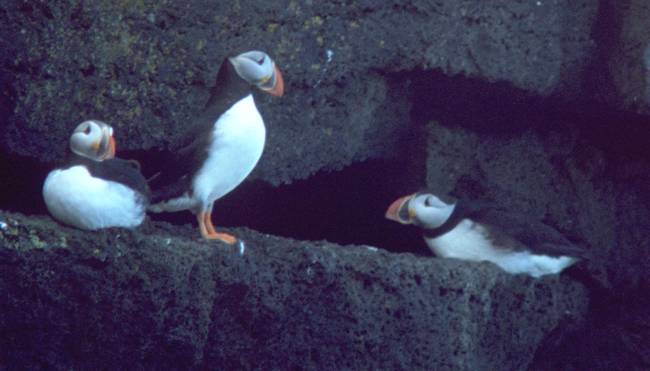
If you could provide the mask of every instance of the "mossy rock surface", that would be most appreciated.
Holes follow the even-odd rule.
[[[367,246],[341,246],[323,241],[299,241],[271,236],[244,229],[233,230],[245,243],[245,248],[198,241],[196,229],[152,222],[136,231],[113,229],[96,232],[83,232],[63,227],[45,217],[31,217],[1,212],[0,241],[0,367],[64,369],[150,369],[173,368],[228,369],[284,369],[294,367],[317,369],[401,368],[406,369],[525,369],[548,333],[579,323],[586,310],[587,295],[583,286],[563,276],[540,279],[508,275],[489,263],[475,264],[403,254],[393,254]]]
[[[283,99],[258,96],[257,102],[269,129],[267,149],[255,175],[275,185],[304,178],[322,169],[338,169],[351,163],[373,157],[390,156],[409,118],[408,81],[389,76],[412,70],[440,71],[448,75],[462,74],[488,81],[505,81],[522,90],[545,96],[552,94],[572,95],[593,47],[590,33],[598,3],[591,1],[496,2],[488,6],[471,0],[438,2],[407,0],[386,3],[365,1],[339,2],[292,1],[272,2],[246,1],[229,2],[113,1],[86,2],[77,0],[60,3],[5,1],[0,6],[0,38],[10,40],[0,58],[0,80],[5,84],[1,144],[4,152],[35,158],[48,164],[62,158],[70,132],[82,119],[99,118],[114,126],[120,150],[175,150],[178,136],[204,104],[220,63],[229,54],[250,49],[262,49],[272,55],[284,73],[287,89]]]

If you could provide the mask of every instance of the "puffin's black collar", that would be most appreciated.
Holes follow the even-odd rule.
[[[465,218],[466,213],[464,209],[464,203],[459,200],[447,221],[440,226],[436,228],[429,228],[422,226],[423,232],[424,237],[430,239],[438,237],[450,231],[457,226],[460,221]]]

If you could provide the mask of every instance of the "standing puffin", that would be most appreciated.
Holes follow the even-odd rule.
[[[469,202],[461,200],[455,203],[446,203],[432,193],[422,192],[400,198],[392,203],[386,213],[386,218],[404,224],[412,224],[421,228],[427,245],[437,256],[472,261],[490,261],[511,274],[525,273],[536,278],[549,274],[557,274],[585,256],[585,251],[574,245],[555,229],[530,217],[504,211],[487,204]]]
[[[153,212],[172,212],[184,210],[190,210],[197,216],[201,236],[206,239],[216,239],[232,245],[237,239],[229,234],[217,232],[212,223],[211,217],[214,202],[231,191],[241,183],[255,167],[262,154],[265,142],[265,128],[263,120],[255,104],[252,92],[252,85],[274,96],[282,96],[284,92],[284,83],[282,75],[275,63],[266,53],[259,51],[250,51],[225,59],[220,66],[211,95],[201,114],[193,121],[173,158],[164,163],[165,169],[157,174],[155,181],[161,186],[153,186],[152,206],[148,209]]]
[[[50,172],[43,185],[43,197],[49,211],[53,217],[63,223],[85,230],[93,230],[111,227],[119,227],[134,228],[141,224],[146,214],[149,196],[149,191],[147,183],[135,162],[115,158],[115,144],[112,127],[98,120],[88,120],[78,125],[70,137],[70,153],[65,165]]]

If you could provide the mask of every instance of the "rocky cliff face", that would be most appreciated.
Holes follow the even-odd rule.
[[[650,369],[650,318],[647,313],[650,273],[650,170],[647,85],[648,17],[644,1],[446,1],[225,2],[71,1],[64,4],[10,0],[0,4],[0,128],[0,290],[0,364],[1,368],[114,369],[206,368],[211,369],[359,369]],[[288,92],[282,99],[256,97],[268,129],[267,148],[251,182],[221,202],[221,218],[237,214],[230,224],[256,226],[262,231],[313,240],[356,241],[356,246],[280,238],[244,228],[234,230],[246,241],[246,250],[200,242],[190,227],[154,221],[135,231],[116,230],[88,233],[63,227],[46,217],[39,192],[45,172],[63,155],[70,130],[85,118],[99,118],[114,125],[120,153],[141,160],[145,173],[159,152],[175,151],[175,137],[205,102],[220,63],[228,54],[252,48],[267,50],[283,71]],[[593,253],[594,259],[563,276],[540,279],[506,275],[490,264],[471,264],[431,258],[418,237],[383,220],[382,211],[393,198],[425,185],[439,192],[491,200],[541,218]]]
[[[267,150],[257,176],[275,184],[303,178],[321,169],[338,169],[355,161],[392,152],[409,110],[404,85],[384,79],[386,73],[417,69],[438,69],[449,74],[463,74],[511,82],[515,86],[545,95],[576,87],[593,43],[589,34],[597,7],[596,2],[582,1],[507,2],[496,5],[477,5],[474,1],[318,2],[291,1],[271,4],[245,0],[234,4],[114,1],[78,2],[62,5],[14,1],[2,4],[0,33],[7,36],[1,63],[12,88],[13,114],[6,124],[2,144],[5,150],[50,162],[62,156],[70,129],[84,119],[95,116],[114,125],[122,150],[147,149],[173,149],[177,133],[203,105],[222,59],[234,51],[258,48],[269,52],[285,72],[289,93],[280,101],[265,98],[260,103],[270,128]]]
[[[530,363],[538,345],[550,331],[578,325],[587,308],[585,287],[560,276],[540,280],[509,275],[490,264],[468,264],[406,254],[396,255],[368,246],[341,246],[326,242],[306,242],[269,236],[244,229],[234,230],[245,243],[245,248],[195,241],[195,229],[154,223],[138,231],[110,230],[90,234],[62,227],[46,218],[29,218],[16,214],[1,213],[0,237],[0,329],[2,333],[0,361],[5,367],[71,369],[192,369],[288,369],[394,369],[521,369]]]

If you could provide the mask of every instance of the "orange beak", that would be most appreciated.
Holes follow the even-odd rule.
[[[270,89],[265,91],[274,96],[281,97],[284,93],[284,83],[282,74],[278,67],[274,64],[274,69],[275,85]]]
[[[105,159],[110,159],[115,157],[116,151],[116,144],[115,140],[112,136],[109,138],[109,142],[107,152],[105,156]]]
[[[411,224],[412,220],[409,212],[409,219],[403,219],[400,215],[401,210],[414,195],[409,195],[400,198],[396,200],[390,205],[385,214],[385,217],[390,220],[398,222],[402,224]]]
[[[115,157],[116,149],[116,143],[113,137],[114,136],[110,136],[108,140],[108,144],[107,144],[105,152],[102,154],[98,154],[101,160],[103,160],[110,159]],[[93,143],[91,147],[95,152],[99,152],[102,146],[102,142],[98,140],[98,142]]]

